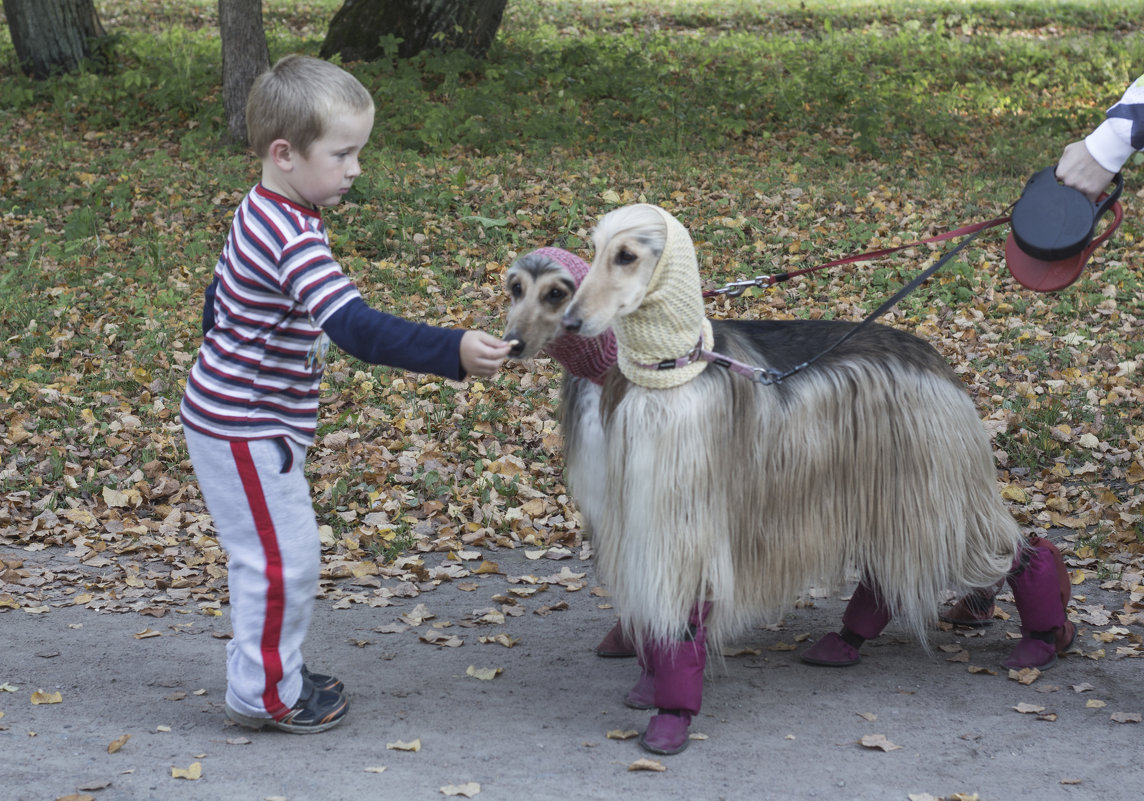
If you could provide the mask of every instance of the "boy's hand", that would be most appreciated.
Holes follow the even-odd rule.
[[[496,374],[510,350],[510,344],[489,334],[474,330],[469,330],[463,335],[460,345],[460,363],[468,376],[490,377]]]

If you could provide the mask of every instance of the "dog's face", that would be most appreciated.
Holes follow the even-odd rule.
[[[609,328],[617,318],[624,317],[639,308],[663,251],[666,240],[666,226],[658,211],[648,205],[636,205],[614,210],[603,217],[592,235],[595,254],[591,269],[564,314],[564,328],[587,337],[597,336]]]
[[[545,347],[565,333],[563,315],[576,290],[574,278],[564,266],[546,256],[530,253],[513,262],[506,274],[505,288],[511,299],[511,306],[507,316],[504,340],[512,343],[511,356],[522,359],[533,358]]]

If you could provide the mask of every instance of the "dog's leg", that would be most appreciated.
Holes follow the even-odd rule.
[[[608,632],[596,647],[595,651],[598,656],[609,658],[628,658],[637,655],[634,644],[627,638],[621,622],[617,622]]]
[[[640,736],[640,744],[646,750],[655,754],[670,755],[683,751],[689,744],[689,727],[692,717],[700,712],[704,671],[706,660],[706,636],[705,621],[711,606],[709,602],[698,605],[691,615],[691,629],[689,639],[677,642],[654,642],[645,646],[654,688],[653,697],[658,713],[652,717],[646,731]]]
[[[1005,668],[1016,669],[1032,667],[1044,670],[1055,665],[1058,655],[1070,647],[1075,636],[1075,625],[1067,619],[1066,607],[1071,596],[1071,582],[1058,549],[1050,541],[1034,535],[1029,540],[1008,578],[1021,621],[1022,638],[1010,656],[1002,663]]]
[[[891,620],[891,613],[874,585],[866,580],[862,580],[853,594],[844,613],[840,632],[828,634],[800,655],[803,662],[814,665],[841,667],[855,664],[860,660],[859,649],[864,642],[877,636]]]
[[[940,619],[948,623],[970,627],[983,627],[991,624],[993,620],[995,598],[1005,583],[1005,579],[1001,579],[996,584],[989,587],[971,590],[963,596],[953,605],[939,615]]]
[[[630,708],[643,710],[655,708],[655,667],[652,657],[652,643],[644,642],[641,648],[636,650],[636,654],[641,670],[641,674],[635,685],[629,690],[624,699],[624,704]]]

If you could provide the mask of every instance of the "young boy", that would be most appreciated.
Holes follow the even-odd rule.
[[[339,723],[348,709],[343,685],[336,677],[308,672],[301,653],[317,589],[320,567],[320,542],[304,469],[306,449],[314,441],[320,384],[329,340],[363,361],[455,378],[495,375],[510,346],[486,333],[436,328],[372,310],[332,257],[319,207],[336,205],[360,173],[358,158],[370,135],[375,114],[371,95],[354,77],[326,61],[287,55],[256,80],[246,105],[250,144],[262,163],[261,181],[238,207],[206,298],[203,319],[204,341],[188,378],[180,414],[198,483],[227,556],[233,636],[227,647],[226,716],[252,729],[269,726],[293,733],[321,732]]]

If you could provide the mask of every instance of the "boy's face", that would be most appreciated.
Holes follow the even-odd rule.
[[[332,206],[338,204],[361,171],[358,157],[368,140],[372,128],[374,116],[372,110],[361,112],[339,112],[332,117],[323,136],[314,141],[305,156],[291,148],[288,157],[280,166],[270,188],[299,203],[314,206]]]

